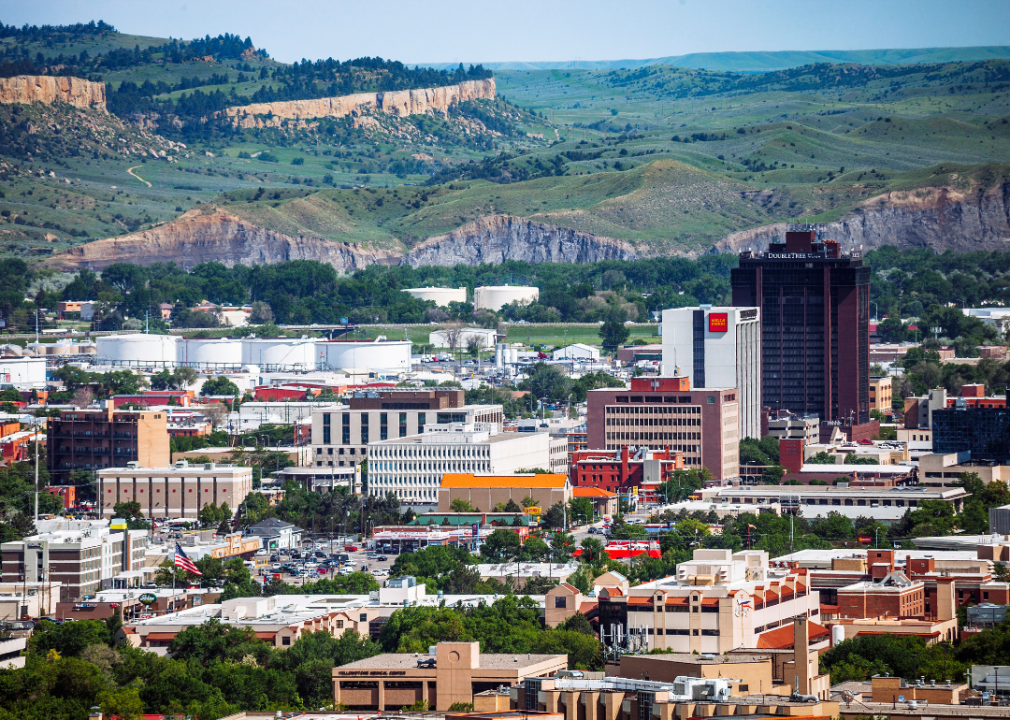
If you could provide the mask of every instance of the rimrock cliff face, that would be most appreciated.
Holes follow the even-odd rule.
[[[417,267],[427,265],[452,266],[461,263],[471,265],[484,263],[499,264],[509,260],[519,260],[533,263],[546,262],[586,263],[610,259],[636,259],[637,255],[631,245],[624,241],[505,215],[486,216],[446,234],[432,237],[413,247],[404,258],[404,263]]]
[[[1010,181],[1003,179],[987,187],[979,187],[967,190],[944,186],[886,193],[869,199],[853,212],[834,222],[818,226],[824,237],[835,239],[846,249],[857,249],[861,246],[866,250],[885,245],[904,247],[930,247],[939,252],[950,250],[958,252],[1004,250],[1010,249]],[[781,223],[746,230],[732,234],[715,244],[711,252],[734,252],[746,249],[764,249],[769,241],[783,239],[786,225]]]
[[[65,103],[81,109],[93,108],[104,111],[106,107],[105,83],[93,82],[74,77],[48,76],[17,76],[6,78],[0,78],[0,104],[29,104],[38,102],[46,104]]]
[[[327,117],[341,117],[357,114],[366,109],[383,112],[401,117],[432,112],[444,112],[455,103],[477,99],[489,99],[495,97],[496,87],[493,77],[485,80],[466,81],[457,85],[424,89],[370,93],[360,93],[351,95],[317,99],[253,104],[245,106],[227,108],[223,112],[241,127],[279,126],[283,120],[305,120]]]
[[[468,224],[450,233],[426,239],[407,253],[364,247],[355,243],[334,241],[316,237],[293,236],[260,227],[220,209],[190,211],[171,223],[134,234],[92,242],[66,251],[51,258],[46,265],[68,271],[84,268],[100,269],[120,261],[143,265],[170,261],[187,270],[203,262],[216,261],[228,266],[265,264],[294,260],[314,260],[329,264],[341,272],[353,271],[372,264],[396,264],[452,266],[456,264],[501,263],[507,260],[523,260],[531,262],[591,262],[607,259],[634,259],[636,255],[631,246],[622,241],[508,216],[490,216]]]
[[[121,261],[146,266],[160,261],[173,262],[187,270],[203,262],[216,261],[228,266],[266,264],[294,260],[314,260],[332,265],[339,271],[352,271],[372,264],[395,262],[399,257],[388,252],[363,249],[355,243],[334,242],[319,238],[287,235],[259,227],[219,209],[205,214],[198,210],[189,212],[169,224],[126,236],[101,240],[71,249],[52,258],[49,263],[53,267],[70,270],[83,268],[100,269]]]

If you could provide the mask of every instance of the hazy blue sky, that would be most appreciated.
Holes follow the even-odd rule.
[[[228,32],[252,37],[257,46],[266,48],[276,59],[289,62],[304,58],[379,56],[413,62],[545,61],[647,58],[696,52],[898,48],[953,46],[1010,45],[1010,0],[684,0],[615,2],[608,0],[423,0],[109,0],[0,0],[0,21],[9,24],[56,24],[103,19],[125,33],[186,38]]]

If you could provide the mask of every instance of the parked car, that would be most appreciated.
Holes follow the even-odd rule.
[[[388,560],[387,556],[385,555],[379,555],[376,559],[380,562],[384,562]]]

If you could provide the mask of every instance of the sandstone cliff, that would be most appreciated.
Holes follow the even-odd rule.
[[[414,267],[426,265],[452,266],[459,263],[474,265],[482,263],[499,264],[509,260],[520,260],[530,262],[563,262],[584,263],[610,259],[635,259],[637,255],[631,245],[624,241],[505,215],[494,215],[481,218],[444,235],[432,237],[413,247],[405,256],[403,262]]]
[[[83,268],[100,269],[118,262],[148,265],[158,262],[173,262],[187,270],[203,262],[216,261],[227,266],[265,264],[294,260],[314,260],[329,264],[340,271],[352,271],[372,264],[394,262],[399,258],[387,252],[362,249],[358,244],[335,242],[313,237],[292,236],[259,227],[219,209],[210,212],[190,211],[171,223],[127,236],[96,241],[71,249],[53,257],[46,264],[52,267],[71,271]]]
[[[260,227],[221,209],[190,211],[171,223],[131,235],[92,242],[53,256],[46,264],[59,270],[72,271],[82,268],[100,269],[120,261],[144,265],[170,260],[186,270],[207,261],[217,261],[229,266],[237,264],[266,264],[291,260],[315,260],[329,264],[341,272],[356,270],[374,263],[451,266],[456,264],[501,263],[507,260],[524,260],[530,262],[591,262],[607,259],[634,259],[636,254],[630,245],[622,241],[508,216],[490,216],[468,224],[450,233],[428,239],[404,255],[395,251],[370,249],[351,242],[338,242],[316,237],[293,236]]]
[[[854,211],[838,221],[822,225],[824,236],[838,240],[845,249],[862,247],[867,250],[884,245],[896,245],[900,247],[930,247],[939,252],[945,251],[1006,250],[1010,241],[1010,181],[1002,179],[993,184],[968,190],[945,186],[890,192],[869,199]],[[712,252],[734,252],[744,249],[763,249],[768,242],[783,238],[786,226],[782,223],[749,229],[729,235],[714,245]]]
[[[300,121],[326,117],[341,117],[358,114],[368,110],[383,112],[401,117],[432,112],[444,112],[455,103],[477,99],[487,99],[495,97],[496,87],[494,78],[480,80],[466,81],[457,85],[413,90],[367,93],[309,100],[263,103],[227,108],[223,112],[241,127],[279,126],[284,119]]]
[[[42,103],[46,104],[65,103],[81,109],[91,108],[105,111],[106,107],[105,83],[93,82],[74,77],[52,76],[17,76],[6,78],[0,78],[0,104],[21,104]]]

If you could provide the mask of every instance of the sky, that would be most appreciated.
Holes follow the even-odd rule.
[[[62,24],[102,19],[129,34],[188,39],[227,32],[250,38],[281,62],[331,57],[343,60],[364,56],[378,56],[410,63],[603,60],[642,59],[701,52],[803,50],[842,50],[1010,45],[1010,0],[625,0],[414,0],[0,0],[0,21],[6,24]]]

